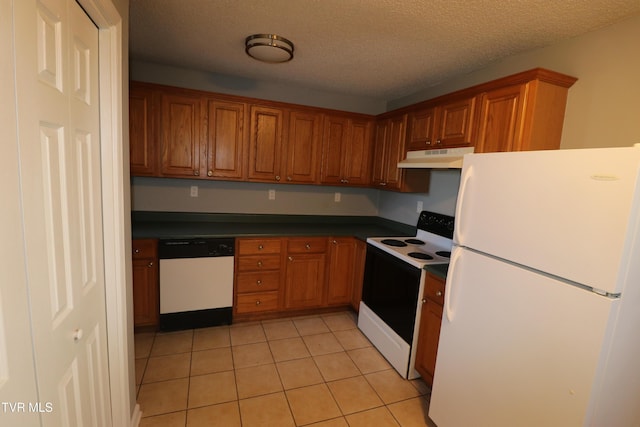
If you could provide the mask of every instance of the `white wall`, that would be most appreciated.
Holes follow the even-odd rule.
[[[376,216],[378,212],[378,190],[340,187],[235,182],[136,177],[132,182],[133,209],[139,211],[196,212],[318,215]],[[195,198],[190,196],[190,186],[197,186],[199,196]],[[268,200],[268,192],[272,188],[276,193],[275,200]],[[340,202],[334,202],[336,192],[340,193]]]

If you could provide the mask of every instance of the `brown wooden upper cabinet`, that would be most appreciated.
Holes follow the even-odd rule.
[[[284,110],[282,109],[258,105],[250,105],[250,114],[249,159],[249,165],[248,176],[249,180],[280,182],[282,179],[282,172],[281,168],[282,158],[282,144],[283,134]]]
[[[157,134],[156,125],[154,118],[155,106],[156,102],[154,98],[156,95],[155,91],[148,87],[132,85],[130,89],[129,106],[129,127],[130,149],[130,166],[131,174],[137,176],[155,176],[158,172],[158,163],[156,159]]]
[[[203,121],[200,95],[177,91],[175,92],[162,92],[161,97],[161,121],[160,125],[161,139],[161,174],[165,176],[196,178],[200,176],[200,160],[204,153],[202,140],[203,128]]]
[[[537,68],[471,87],[373,117],[366,115],[144,83],[130,82],[130,154],[132,175],[310,184],[364,186],[396,191],[423,192],[428,190],[428,169],[412,169],[398,170],[397,163],[407,151],[470,146],[477,152],[536,150],[559,148],[568,90],[578,79],[548,70]]]
[[[207,130],[206,147],[206,159],[205,172],[207,177],[227,179],[241,179],[245,176],[243,167],[244,161],[245,139],[244,135],[246,108],[246,104],[239,102],[234,102],[215,99],[206,99],[206,126]]]
[[[290,183],[299,183],[314,184],[319,182],[320,170],[321,146],[321,131],[322,115],[314,112],[300,111],[293,110],[289,112],[288,121],[288,131],[286,141],[283,145],[285,152],[284,159],[285,159],[283,175],[285,180]]]
[[[370,184],[371,144],[371,121],[352,117],[345,115],[325,115],[322,137],[322,154],[321,177],[321,184],[358,186]]]
[[[488,90],[481,95],[478,108],[479,117],[475,141],[475,152],[514,151],[553,149],[559,148],[561,137],[568,89],[577,79],[548,71],[542,69],[537,76],[526,82]]]
[[[467,146],[473,146],[473,128],[476,97],[473,96],[454,100],[435,106],[410,112],[408,118],[407,141],[407,150],[423,150]]]

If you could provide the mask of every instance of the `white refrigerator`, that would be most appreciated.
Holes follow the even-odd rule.
[[[567,150],[465,155],[458,197],[453,249],[446,286],[444,310],[429,415],[438,427],[565,426],[623,427],[640,426],[640,146],[624,148]]]

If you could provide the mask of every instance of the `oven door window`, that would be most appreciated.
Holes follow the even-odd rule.
[[[367,245],[367,251],[362,301],[392,329],[410,345],[413,339],[418,297],[422,270],[412,266],[396,257],[370,245]]]

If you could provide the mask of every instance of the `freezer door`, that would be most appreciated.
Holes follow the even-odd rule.
[[[438,427],[481,426],[583,426],[587,421],[589,404],[599,363],[608,317],[618,302],[523,268],[457,247],[453,251],[447,283],[447,291],[429,414]]]
[[[633,260],[630,251],[634,245],[640,245],[639,169],[640,165],[640,148],[624,148],[538,151],[533,152],[474,154],[465,156],[457,205],[454,241],[459,244],[611,293],[623,293],[624,277]]]

